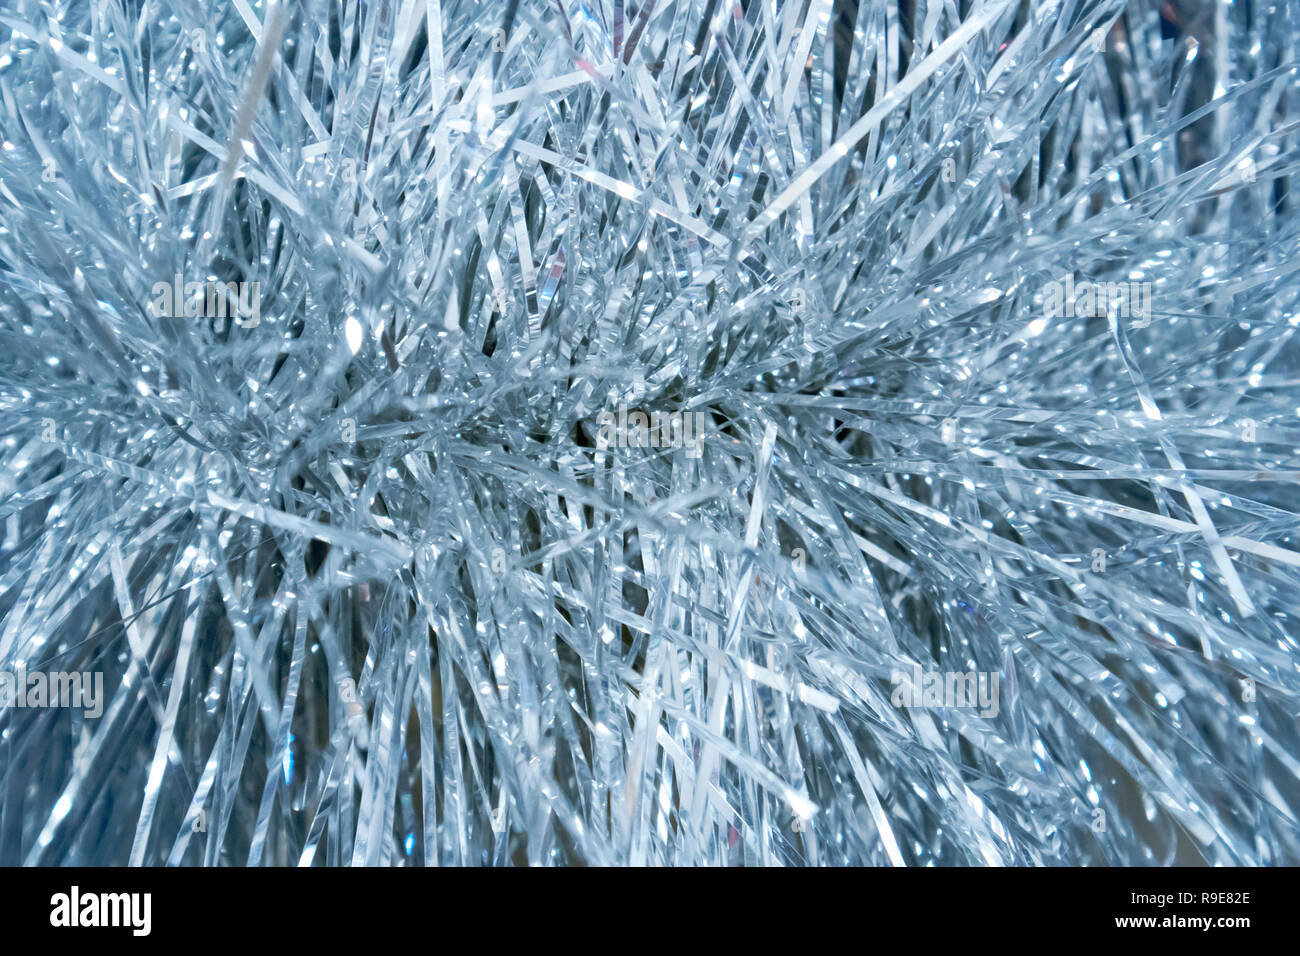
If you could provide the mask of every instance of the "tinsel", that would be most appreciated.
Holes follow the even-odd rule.
[[[1300,239],[1288,182],[1296,167],[1300,1],[1012,0],[308,0],[277,6],[243,0],[2,0],[0,15],[0,668],[12,685],[0,706],[0,864],[718,865],[1299,863]],[[53,700],[58,674],[102,679],[100,707]]]

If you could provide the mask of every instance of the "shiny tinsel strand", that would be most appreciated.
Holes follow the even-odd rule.
[[[1300,862],[1299,634],[1300,238],[1290,193],[1300,108],[1300,4],[1177,0],[810,0],[806,2],[355,0],[268,3],[6,0],[0,27],[0,864],[1231,864]]]

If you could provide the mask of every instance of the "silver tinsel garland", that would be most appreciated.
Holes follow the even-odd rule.
[[[1300,540],[1300,237],[1289,188],[1300,130],[1300,2],[953,0],[309,0],[277,6],[240,0],[1,0],[0,5],[0,864],[1267,864],[1300,862]]]

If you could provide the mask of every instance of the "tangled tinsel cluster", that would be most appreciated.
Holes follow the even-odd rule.
[[[1300,1],[1150,0],[303,0],[299,3],[9,0],[0,6],[0,645],[0,864],[1236,864],[1300,862],[1300,540],[1300,234],[1289,190],[1300,130]],[[87,680],[79,707],[55,698],[77,676]]]

